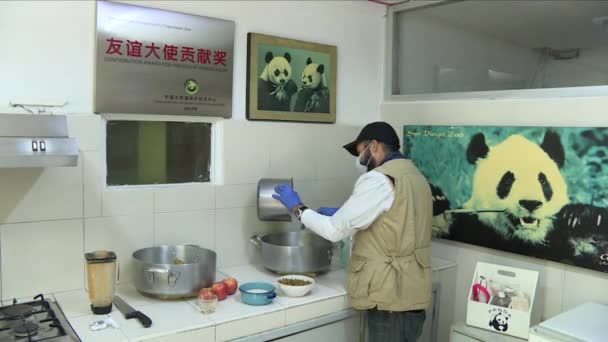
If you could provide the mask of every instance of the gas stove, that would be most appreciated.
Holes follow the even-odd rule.
[[[0,341],[18,341],[23,342],[36,341],[59,342],[71,342],[79,340],[56,302],[47,300],[41,295],[34,297],[32,301],[19,303],[14,299],[12,305],[0,307]]]

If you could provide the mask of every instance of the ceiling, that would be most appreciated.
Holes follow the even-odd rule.
[[[482,32],[499,39],[507,41],[522,47],[535,48],[549,47],[555,49],[582,48],[592,48],[608,45],[608,1],[588,1],[582,0],[560,1],[530,1],[471,0],[446,4],[418,11],[407,13],[407,15],[421,15],[430,17],[452,25],[478,32]],[[607,16],[605,27],[592,23],[593,18]]]

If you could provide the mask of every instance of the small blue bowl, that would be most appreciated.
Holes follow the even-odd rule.
[[[252,282],[243,284],[239,288],[241,294],[241,298],[244,304],[259,306],[260,305],[267,305],[272,303],[272,299],[276,297],[275,286],[269,283],[259,282]]]

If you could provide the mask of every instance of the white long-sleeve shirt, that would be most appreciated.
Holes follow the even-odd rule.
[[[393,184],[387,176],[379,172],[372,170],[359,177],[355,184],[353,193],[340,209],[332,216],[325,216],[320,214],[313,210],[305,210],[301,217],[301,222],[305,226],[324,238],[333,242],[337,242],[356,233],[359,230],[368,228],[378,217],[391,208],[395,197]]]

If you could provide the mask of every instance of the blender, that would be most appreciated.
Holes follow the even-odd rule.
[[[91,309],[93,313],[97,315],[108,314],[112,311],[112,301],[114,297],[115,289],[117,278],[117,258],[114,252],[102,250],[85,254],[87,265],[87,284],[89,296],[91,303]]]

